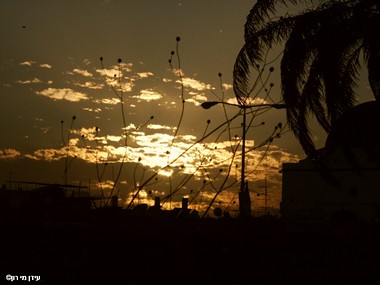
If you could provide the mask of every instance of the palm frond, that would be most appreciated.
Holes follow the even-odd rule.
[[[349,21],[352,14],[352,8],[341,3],[334,3],[323,11],[324,16],[319,33],[318,55],[321,62],[321,71],[325,87],[325,96],[328,114],[332,123],[338,119],[345,111],[353,107],[355,100],[355,93],[352,87],[355,80],[355,73],[347,73],[354,70],[346,68],[347,62],[347,56],[356,45],[358,36],[353,33],[354,25]]]
[[[315,57],[316,52],[315,43],[316,39],[315,34],[315,29],[303,29],[307,26],[313,26],[315,21],[305,21],[304,19],[300,18],[293,29],[285,45],[283,57],[281,63],[281,71],[282,93],[284,101],[287,106],[287,116],[290,127],[300,142],[307,154],[309,154],[314,150],[314,146],[311,140],[306,120],[301,113],[308,110],[305,105],[310,100],[305,100],[307,95],[306,93],[302,96],[304,85],[308,78],[307,75],[310,69],[311,62]],[[318,82],[309,82],[308,87],[312,86]],[[316,92],[321,89],[317,89],[313,91]]]
[[[368,72],[368,77],[369,83],[374,95],[378,102],[380,102],[380,72],[379,74],[380,66],[380,39],[378,35],[378,31],[380,23],[380,6],[377,1],[372,0],[368,0],[368,7],[365,7],[363,13],[367,12],[365,19],[367,28],[364,33],[363,38],[363,45],[364,57],[367,64]]]
[[[371,52],[371,54],[368,59],[368,78],[370,86],[374,94],[374,96],[379,103],[380,101],[380,72],[379,74],[380,66],[380,51],[378,47],[375,51]]]
[[[325,100],[326,82],[329,88],[329,80],[336,83],[331,76],[325,76],[331,69],[324,69],[324,53],[320,51],[321,47],[321,42],[324,43],[323,35],[325,34],[324,28],[331,19],[331,10],[316,9],[307,13],[307,17],[303,16],[298,18],[286,42],[283,58],[281,62],[281,78],[283,90],[283,97],[287,107],[287,117],[292,130],[300,142],[305,151],[309,156],[316,150],[312,141],[308,124],[308,114],[314,115],[323,128],[327,131],[331,128],[327,117],[328,107]],[[336,69],[331,74],[335,75]],[[326,52],[326,56],[331,54]]]
[[[297,20],[298,16],[293,17],[289,17],[283,18],[277,21],[271,21],[266,24],[261,30],[254,33],[246,33],[245,40],[247,48],[247,52],[249,57],[252,62],[256,63],[263,62],[264,59],[263,54],[268,50],[273,47],[273,45],[280,43],[287,39],[295,24]]]
[[[258,0],[251,10],[247,17],[246,23],[244,27],[245,35],[253,34],[263,29],[267,22],[271,21],[274,16],[273,15],[279,10],[279,6],[288,7],[289,5],[306,4],[315,4],[315,2],[325,2],[320,0],[319,1],[313,0]]]
[[[245,43],[236,60],[233,74],[234,90],[239,103],[243,104],[249,95],[249,86],[252,68],[261,65],[265,66],[266,54],[272,49],[274,45],[285,42],[285,46],[281,63],[282,96],[287,107],[287,117],[290,127],[307,154],[311,155],[315,149],[308,124],[310,115],[314,116],[325,131],[329,132],[331,125],[345,112],[353,107],[356,102],[356,89],[362,54],[368,70],[368,79],[376,99],[380,101],[380,37],[378,37],[378,28],[380,24],[380,6],[378,0],[258,0],[249,13],[244,29]],[[294,9],[299,3],[308,8],[297,14],[289,15],[283,12],[278,13],[280,8],[293,6]]]
[[[248,95],[248,86],[250,75],[250,70],[251,62],[247,54],[246,46],[244,45],[240,51],[235,61],[233,72],[233,89],[236,97],[239,104],[244,105]]]
[[[326,132],[330,131],[331,126],[328,120],[325,100],[324,95],[324,86],[322,78],[320,72],[320,61],[316,58],[315,58],[310,68],[308,80],[306,82],[303,88],[301,96],[307,98],[307,105],[310,109],[313,115],[315,115],[316,119]]]

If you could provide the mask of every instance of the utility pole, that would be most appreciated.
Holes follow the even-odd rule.
[[[265,192],[265,211],[267,214],[268,207],[268,203],[267,205],[268,199],[268,195],[267,190],[268,192],[267,182],[267,178],[265,175],[265,186],[264,184]]]
[[[258,186],[264,188],[264,193],[265,199],[264,197],[265,201],[264,199],[265,203],[265,212],[267,215],[268,209],[268,191],[267,180],[267,176],[265,176],[264,185],[265,186]]]
[[[245,179],[245,152],[246,130],[246,108],[243,108],[243,116],[242,137],[242,151],[241,172],[241,182],[239,196],[239,206],[240,216],[242,217],[246,217],[251,216],[251,201],[249,193],[248,184],[248,183]]]
[[[209,109],[214,106],[218,104],[223,104],[238,107],[243,110],[242,136],[242,150],[241,173],[241,180],[239,196],[239,208],[240,216],[243,217],[251,216],[251,201],[248,187],[248,183],[245,179],[245,151],[246,129],[246,109],[253,108],[272,107],[276,109],[282,109],[286,108],[286,104],[252,104],[254,105],[246,104],[234,104],[226,102],[220,101],[206,101],[201,104],[202,109]],[[205,216],[210,208],[216,197],[216,195],[209,205],[203,216]]]

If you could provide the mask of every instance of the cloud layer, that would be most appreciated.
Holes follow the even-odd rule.
[[[47,97],[54,100],[64,100],[72,102],[78,102],[82,100],[87,100],[89,99],[87,95],[83,93],[75,91],[69,88],[47,88],[47,89],[40,91],[36,91],[36,94]]]

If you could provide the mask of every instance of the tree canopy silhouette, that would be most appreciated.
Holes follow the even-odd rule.
[[[357,97],[355,90],[357,85],[360,68],[365,65],[368,71],[368,80],[375,98],[379,103],[380,95],[380,39],[378,35],[378,27],[380,27],[380,3],[376,0],[258,0],[247,17],[244,30],[245,34],[245,42],[236,59],[233,76],[234,82],[234,91],[239,102],[244,102],[249,94],[249,80],[252,70],[265,63],[267,53],[275,44],[285,44],[281,61],[281,79],[283,100],[287,106],[287,117],[290,127],[307,155],[315,154],[315,146],[311,138],[308,116],[313,114],[326,133],[330,131],[331,125],[347,110],[351,109],[355,104]],[[285,14],[277,16],[283,7],[296,6],[301,4],[308,8],[292,15]]]

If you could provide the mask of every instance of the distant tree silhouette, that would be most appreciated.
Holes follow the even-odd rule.
[[[311,138],[308,120],[308,114],[314,115],[318,122],[326,132],[330,132],[330,126],[347,110],[352,108],[356,101],[355,87],[358,82],[359,71],[363,64],[367,68],[369,83],[377,102],[380,98],[380,39],[378,35],[378,27],[380,27],[380,3],[375,0],[343,0],[339,1],[329,0],[266,0],[257,2],[250,11],[245,24],[245,42],[236,59],[233,76],[235,93],[239,102],[244,102],[249,94],[249,84],[250,72],[255,69],[260,71],[269,51],[275,44],[284,44],[281,66],[282,95],[287,108],[287,118],[291,129],[299,141],[307,155],[315,154],[315,146]],[[301,3],[306,8],[299,13],[290,15],[283,13],[280,17],[281,8],[293,6],[301,7]]]

